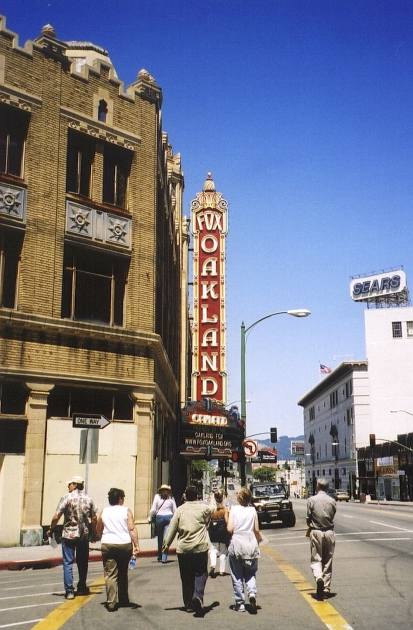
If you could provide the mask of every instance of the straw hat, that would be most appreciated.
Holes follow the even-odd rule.
[[[163,484],[159,487],[159,491],[165,490],[169,492],[171,491],[171,486],[170,486],[167,484]]]

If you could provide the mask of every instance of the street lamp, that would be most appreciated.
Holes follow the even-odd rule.
[[[335,465],[334,472],[334,486],[336,490],[339,488],[339,482],[338,484],[339,477],[337,473],[338,452],[337,447],[339,446],[339,442],[334,440],[331,444],[334,448]]]
[[[312,313],[307,309],[291,309],[272,313],[271,313],[258,319],[250,325],[246,327],[244,321],[241,323],[241,418],[244,428],[245,436],[246,434],[246,376],[245,378],[246,364],[245,358],[246,350],[246,336],[249,331],[258,324],[267,319],[277,315],[286,314],[295,317],[301,318],[309,316]],[[245,460],[242,460],[241,469],[241,484],[245,485],[246,481],[245,468]]]

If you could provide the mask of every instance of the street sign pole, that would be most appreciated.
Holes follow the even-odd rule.
[[[88,492],[89,476],[89,467],[91,456],[91,431],[90,429],[86,429],[86,452],[85,473],[85,489],[86,493]]]
[[[81,428],[80,441],[79,462],[85,464],[85,490],[88,491],[89,477],[89,464],[98,462],[98,442],[99,430],[103,429],[111,423],[103,414],[89,414],[73,413],[72,418],[73,428]]]

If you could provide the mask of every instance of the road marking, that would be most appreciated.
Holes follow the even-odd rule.
[[[309,583],[302,574],[291,565],[287,563],[281,555],[271,547],[266,545],[262,547],[265,554],[269,556],[275,561],[279,568],[293,584],[303,597],[313,611],[325,625],[330,630],[354,630],[346,621],[329,602],[316,600],[311,596],[314,592],[314,586]]]
[[[400,537],[398,538],[373,538],[361,539],[345,540],[341,541],[341,544],[344,543],[364,542],[371,541],[378,541],[382,542],[393,541],[411,540],[411,538],[405,537]]]
[[[8,587],[3,589],[4,591],[19,590],[32,588],[35,585],[31,584],[30,585],[14,587]],[[41,583],[41,586],[60,585],[61,583],[61,581],[57,581],[59,582],[45,583]]]
[[[63,626],[75,613],[92,599],[96,595],[101,593],[105,584],[103,576],[93,582],[90,586],[91,594],[87,596],[76,597],[72,600],[67,600],[52,611],[44,619],[38,620],[39,622],[34,626],[32,630],[57,630]]]
[[[343,514],[340,515],[344,518],[352,519],[355,517],[353,516]]]
[[[369,521],[370,523],[375,524],[376,524],[390,528],[396,529],[404,532],[409,531],[407,528],[400,527],[384,523],[375,521]]]
[[[1,600],[12,599],[19,599],[24,598],[41,596],[48,595],[64,595],[64,594],[63,590],[59,592],[53,592],[35,593],[23,595],[17,595],[2,597],[0,597],[0,602]]]
[[[29,605],[17,606],[6,608],[2,608],[1,607],[0,612],[10,611],[13,610],[24,609],[43,606],[57,605],[58,602],[54,601],[55,602],[43,603],[38,603]]]
[[[10,623],[11,624],[0,625],[0,628],[8,628],[17,626],[24,625],[41,621],[41,619],[34,619],[25,621]]]

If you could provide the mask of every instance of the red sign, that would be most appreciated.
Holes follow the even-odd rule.
[[[227,203],[220,193],[216,193],[214,183],[209,173],[202,190],[192,202],[192,229],[194,238],[193,307],[194,318],[193,331],[193,354],[192,397],[195,401],[210,398],[223,402],[226,400],[226,359],[225,336],[226,332],[225,315],[225,240],[227,232]]]

